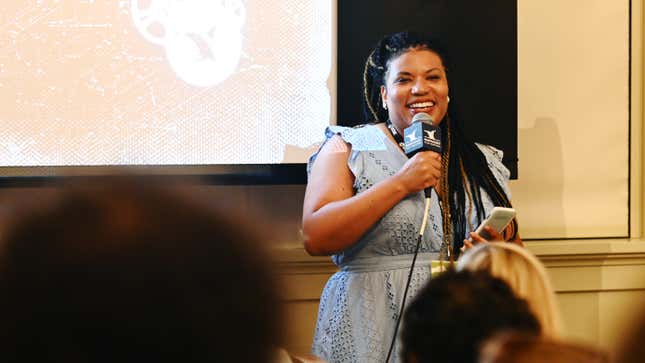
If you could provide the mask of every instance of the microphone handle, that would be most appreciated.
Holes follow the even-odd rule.
[[[432,187],[429,187],[424,189],[425,198],[431,198],[432,191]]]

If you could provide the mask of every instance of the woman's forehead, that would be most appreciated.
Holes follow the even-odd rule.
[[[388,72],[394,68],[403,68],[417,66],[421,66],[431,68],[436,68],[438,67],[443,69],[443,63],[441,57],[435,52],[426,48],[410,48],[410,49],[391,59],[388,63]]]

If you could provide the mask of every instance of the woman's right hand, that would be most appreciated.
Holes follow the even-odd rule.
[[[394,175],[409,194],[417,192],[430,187],[438,188],[442,170],[441,159],[441,154],[431,151],[423,151],[417,153],[405,163],[403,167]]]

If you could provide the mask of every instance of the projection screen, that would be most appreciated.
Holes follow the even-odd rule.
[[[313,145],[321,140],[324,128],[332,122],[332,104],[334,85],[333,0],[267,0],[261,1],[213,0],[14,0],[3,3],[0,15],[0,97],[2,104],[0,111],[0,167],[123,165],[269,164],[305,162]]]

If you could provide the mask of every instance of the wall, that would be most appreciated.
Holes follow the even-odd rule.
[[[519,180],[511,182],[514,205],[522,219],[522,231],[524,238],[540,239],[549,238],[628,237],[629,159],[629,0],[576,0],[563,2],[556,0],[518,0],[518,138]]]

